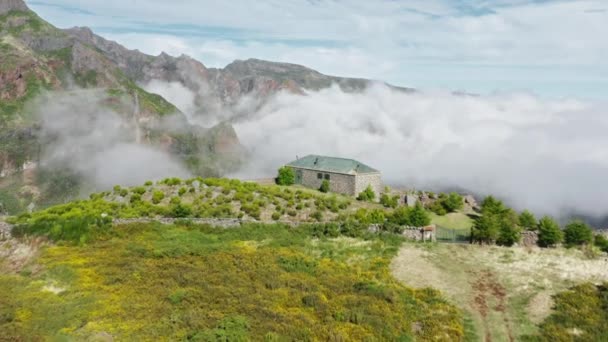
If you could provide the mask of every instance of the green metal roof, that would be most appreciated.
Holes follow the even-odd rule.
[[[338,173],[349,174],[354,174],[375,173],[380,171],[374,169],[367,165],[352,159],[340,158],[315,155],[309,155],[302,158],[300,158],[287,164],[289,166],[297,168],[301,168]]]

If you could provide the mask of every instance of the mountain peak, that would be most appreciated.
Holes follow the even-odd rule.
[[[29,11],[29,9],[23,0],[4,0],[0,1],[0,15],[3,15],[11,11]]]

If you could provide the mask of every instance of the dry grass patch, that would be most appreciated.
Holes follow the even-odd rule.
[[[434,287],[445,293],[451,300],[470,313],[477,335],[474,339],[509,341],[536,331],[536,324],[544,319],[551,311],[551,295],[563,291],[573,285],[584,282],[600,283],[608,280],[608,262],[606,258],[588,259],[581,251],[561,249],[519,248],[450,244],[427,245],[405,244],[391,264],[391,270],[395,277],[406,284],[416,287]]]

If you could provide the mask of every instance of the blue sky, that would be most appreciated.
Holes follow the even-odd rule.
[[[26,0],[27,4],[44,18],[58,27],[89,26],[97,33],[131,48],[154,54],[164,51],[174,55],[186,54],[196,58],[209,67],[222,67],[236,59],[257,58],[303,64],[327,74],[378,79],[398,85],[427,89],[452,89],[478,93],[527,92],[550,98],[570,97],[588,99],[608,99],[608,0],[410,0],[406,1],[332,0],[203,1],[195,0]]]

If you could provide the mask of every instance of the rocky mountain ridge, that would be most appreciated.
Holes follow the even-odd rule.
[[[44,119],[51,106],[60,112],[77,110],[87,114],[103,117],[103,113],[114,113],[122,121],[120,125],[124,131],[121,141],[149,146],[170,154],[180,160],[195,174],[218,175],[234,168],[244,153],[233,128],[227,123],[206,129],[189,123],[183,113],[161,96],[147,92],[138,85],[137,81],[124,73],[119,65],[102,53],[98,48],[74,38],[41,19],[20,0],[3,0],[0,4],[0,105],[0,203],[10,203],[10,211],[27,206],[31,202],[44,201],[44,197],[51,197],[48,183],[59,182],[63,187],[74,188],[77,184],[66,179],[74,177],[73,170],[67,170],[70,176],[61,176],[59,170],[41,170],[50,149],[59,137],[47,134]],[[66,108],[56,106],[64,102]]]
[[[3,15],[11,11],[28,11],[29,9],[23,0],[3,0],[0,4],[0,15]]]
[[[234,106],[246,96],[252,97],[261,103],[281,90],[296,94],[303,94],[307,91],[327,88],[335,84],[346,92],[360,92],[376,81],[364,79],[329,76],[301,65],[266,61],[257,59],[236,60],[223,68],[207,68],[203,63],[185,55],[174,57],[164,53],[157,56],[148,55],[136,50],[130,50],[119,44],[97,35],[88,27],[75,27],[63,31],[82,43],[96,47],[119,66],[126,75],[143,84],[155,80],[166,82],[179,82],[196,95],[195,101],[198,115],[203,116],[223,110],[234,110]],[[411,92],[415,90],[408,88],[396,87],[386,84],[397,91]]]

